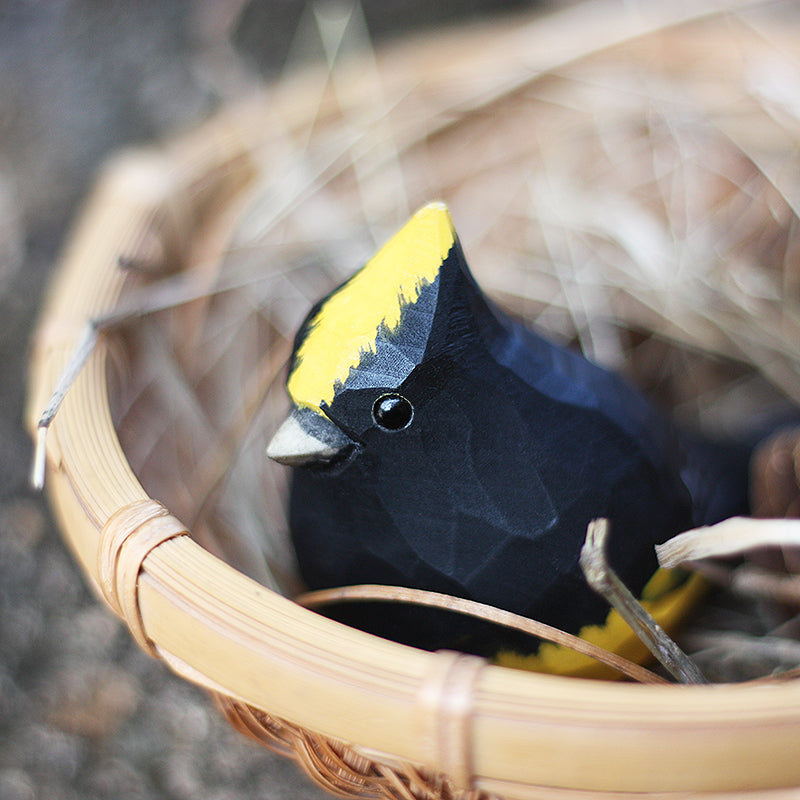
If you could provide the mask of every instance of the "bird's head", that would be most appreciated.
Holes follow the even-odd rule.
[[[467,268],[449,212],[443,203],[432,203],[419,210],[362,269],[313,308],[297,333],[287,386],[294,408],[271,440],[266,453],[276,461],[293,466],[336,462],[360,443],[371,427],[391,432],[405,429],[413,423],[415,412],[413,399],[406,396],[402,389],[417,368],[436,359],[442,352],[463,346],[468,329],[487,316],[485,303]]]

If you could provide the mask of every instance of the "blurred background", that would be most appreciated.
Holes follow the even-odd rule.
[[[90,594],[55,529],[44,500],[27,486],[32,448],[22,424],[29,339],[40,302],[68,228],[107,156],[121,147],[152,142],[192,127],[226,102],[246,94],[321,53],[303,42],[309,15],[331,4],[284,0],[167,0],[155,4],[124,0],[11,0],[0,4],[0,392],[0,797],[4,800],[64,800],[98,798],[202,798],[206,799],[326,797],[289,762],[234,733],[202,693],[171,675],[165,667],[141,653],[121,626]],[[455,0],[445,3],[368,0],[361,7],[375,45],[421,27],[452,24],[531,8],[530,0]]]

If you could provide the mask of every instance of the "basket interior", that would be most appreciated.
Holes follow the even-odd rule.
[[[361,70],[351,97],[374,97],[371,103],[336,96],[328,75],[307,82],[305,91],[320,98],[314,114],[297,119],[264,109],[264,143],[253,155],[260,171],[246,198],[232,209],[223,199],[209,212],[225,244],[218,251],[184,248],[179,276],[155,282],[145,274],[131,276],[130,288],[158,292],[177,281],[205,287],[198,298],[128,324],[114,335],[110,368],[115,422],[127,458],[146,490],[184,522],[199,542],[245,573],[289,597],[299,589],[284,517],[287,471],[267,460],[264,447],[286,411],[285,366],[295,331],[312,304],[361,265],[415,208],[435,198],[448,202],[476,279],[500,304],[550,336],[627,375],[683,424],[722,434],[735,434],[800,402],[800,227],[790,178],[798,172],[798,116],[782,87],[800,88],[800,74],[747,25],[694,23],[580,58],[557,70],[500,81],[489,100],[481,87],[460,93],[458,102],[435,85],[400,97],[370,69]],[[356,82],[345,63],[341,74]]]

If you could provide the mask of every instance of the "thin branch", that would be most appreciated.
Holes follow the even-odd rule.
[[[164,281],[156,287],[152,287],[133,293],[124,303],[100,316],[86,321],[83,331],[71,354],[43,412],[37,423],[37,435],[30,478],[32,488],[40,491],[44,486],[46,466],[46,448],[47,432],[68,392],[94,351],[102,332],[143,316],[179,306],[207,296],[233,290],[254,280],[251,274],[249,280],[240,276],[232,276],[223,284],[212,287],[204,280],[182,278]]]
[[[620,614],[657,659],[679,682],[690,684],[706,684],[706,680],[694,663],[678,646],[636,599],[611,568],[606,557],[605,546],[609,529],[608,520],[598,519],[589,523],[585,542],[580,554],[580,564],[589,585],[609,602]]]

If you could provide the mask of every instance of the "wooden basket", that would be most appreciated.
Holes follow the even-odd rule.
[[[449,203],[478,280],[502,301],[563,339],[577,338],[594,357],[618,367],[622,362],[683,416],[728,426],[780,395],[800,402],[799,123],[775,78],[799,55],[798,29],[745,10],[715,15],[701,2],[683,19],[665,6],[626,16],[602,1],[546,17],[466,30],[345,59],[333,71],[300,73],[162,147],[122,154],[106,168],[72,235],[35,336],[28,418],[32,431],[89,320],[105,320],[106,330],[71,387],[47,437],[47,487],[65,538],[98,594],[125,620],[137,642],[179,674],[211,690],[237,728],[298,758],[315,778],[334,792],[406,798],[500,796],[509,798],[794,797],[800,789],[800,682],[688,687],[628,685],[534,674],[493,666],[472,656],[417,651],[345,627],[295,605],[282,506],[285,476],[262,457],[271,426],[284,408],[281,367],[306,304],[359,263],[417,205],[439,196]],[[167,393],[157,337],[176,354],[191,393]],[[254,377],[245,385],[231,385],[230,359],[249,366]],[[227,332],[226,323],[246,305],[258,306],[258,316]],[[249,476],[237,495],[229,465],[236,460]],[[644,351],[662,353],[657,371]],[[263,543],[247,527],[265,530]]]

